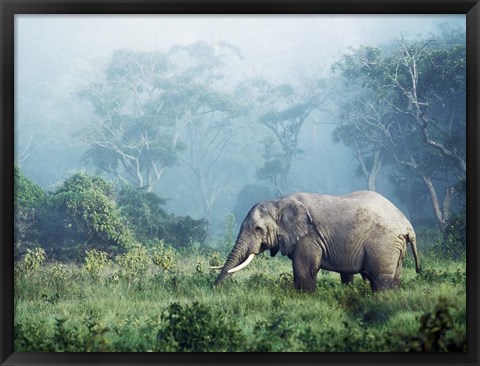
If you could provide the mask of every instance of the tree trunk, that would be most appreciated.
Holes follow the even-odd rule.
[[[367,186],[369,191],[376,191],[376,175],[375,175],[372,173],[370,173],[368,177]]]
[[[376,191],[376,179],[382,164],[381,159],[381,151],[377,150],[374,154],[372,164],[369,170],[367,167],[367,165],[364,159],[361,155],[359,150],[356,148],[357,160],[359,161],[362,172],[367,183],[367,189],[370,191]]]
[[[453,188],[451,187],[447,188],[445,196],[443,203],[443,211],[440,205],[439,200],[434,186],[430,177],[422,176],[422,178],[426,186],[429,193],[433,208],[434,215],[440,230],[443,234],[448,224],[448,220],[449,216],[451,197],[452,199]]]

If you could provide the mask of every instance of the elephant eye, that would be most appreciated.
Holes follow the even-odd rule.
[[[256,228],[255,226],[255,230],[256,232],[261,234],[262,232],[263,234],[263,229],[261,227],[257,226]]]

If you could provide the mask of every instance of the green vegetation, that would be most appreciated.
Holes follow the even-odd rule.
[[[46,208],[48,211],[41,217],[44,236],[42,242],[53,244],[50,248],[55,258],[72,260],[76,258],[87,249],[94,247],[106,252],[110,255],[115,255],[125,251],[134,245],[135,240],[123,217],[115,201],[115,193],[113,185],[107,182],[100,177],[93,177],[82,172],[74,174],[66,180],[51,194]]]
[[[122,351],[126,352],[169,351],[189,352],[206,351],[308,351],[328,352],[385,351],[464,351],[466,319],[465,292],[465,261],[448,259],[431,253],[424,253],[422,257],[424,270],[420,275],[415,274],[413,261],[408,255],[402,284],[399,289],[373,294],[368,284],[358,277],[353,285],[341,285],[338,274],[324,271],[319,274],[316,294],[306,294],[293,290],[290,260],[261,255],[246,269],[236,274],[223,286],[216,288],[211,287],[218,272],[209,269],[209,264],[218,262],[219,255],[226,256],[216,251],[191,248],[176,250],[160,243],[156,248],[138,247],[110,261],[103,252],[95,250],[88,251],[82,264],[63,264],[45,261],[40,250],[26,255],[16,266],[16,282],[15,351]]]
[[[27,251],[26,250],[34,248],[38,242],[40,234],[36,226],[38,222],[37,218],[39,211],[46,201],[46,194],[42,188],[27,178],[16,165],[14,171],[15,186],[14,217],[15,251],[16,260]]]
[[[354,285],[342,286],[338,274],[320,271],[316,294],[307,294],[293,290],[291,262],[285,258],[272,258],[262,254],[246,269],[236,274],[220,288],[211,287],[218,273],[208,267],[223,264],[234,242],[235,234],[235,217],[229,214],[225,219],[223,234],[217,241],[214,249],[206,245],[206,221],[169,215],[161,208],[165,201],[147,190],[124,187],[120,191],[101,178],[75,173],[52,192],[45,192],[25,177],[16,169],[17,212],[30,210],[29,217],[19,215],[16,223],[15,302],[15,351],[138,351],[187,352],[210,351],[316,351],[320,352],[395,351],[464,351],[466,318],[464,215],[454,215],[446,235],[437,230],[421,230],[417,233],[424,271],[416,275],[412,256],[406,256],[404,279],[399,289],[373,294],[368,283],[358,278]]]
[[[61,261],[82,261],[85,251],[95,249],[106,253],[110,259],[135,247],[141,243],[148,247],[156,247],[163,239],[177,248],[185,247],[193,243],[203,244],[207,235],[207,223],[204,219],[196,220],[188,216],[175,216],[164,211],[161,206],[165,204],[165,200],[141,188],[124,187],[117,189],[103,178],[89,175],[84,172],[78,172],[73,174],[51,192],[47,192],[30,180],[16,166],[15,171],[15,255],[17,260],[35,247],[42,247],[50,259]]]
[[[184,247],[189,245],[194,242],[203,243],[207,235],[207,223],[205,219],[195,220],[189,216],[179,217],[166,213],[162,206],[167,202],[152,192],[148,192],[145,188],[136,189],[129,186],[123,186],[118,195],[118,203],[122,213],[126,218],[130,227],[138,240],[148,245],[152,245],[152,237],[156,240],[165,240],[177,248]]]

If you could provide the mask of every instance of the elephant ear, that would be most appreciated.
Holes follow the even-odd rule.
[[[279,224],[278,222],[279,230],[278,234],[279,236],[279,244],[282,255],[288,255],[293,251],[296,243],[304,236],[308,233],[309,225],[313,223],[313,221],[309,213],[304,204],[297,200],[293,199],[285,199],[285,201],[279,212]]]

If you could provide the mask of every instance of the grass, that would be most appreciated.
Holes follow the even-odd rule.
[[[209,269],[210,254],[177,255],[167,266],[155,265],[147,252],[140,250],[125,260],[107,261],[99,257],[97,267],[95,253],[91,254],[89,266],[40,262],[27,268],[17,265],[15,291],[15,348],[17,352],[40,351],[122,351],[126,352],[171,351],[241,351],[376,352],[464,350],[466,318],[465,260],[446,260],[433,255],[422,255],[423,273],[416,275],[412,259],[407,257],[401,288],[373,294],[368,283],[356,276],[354,285],[341,285],[339,274],[323,271],[318,275],[317,290],[313,295],[293,290],[291,262],[285,259],[260,256],[246,269],[236,274],[222,286],[213,289],[212,285],[218,273]]]

